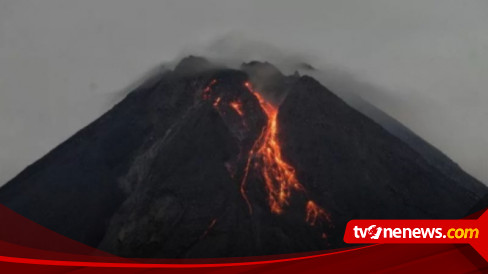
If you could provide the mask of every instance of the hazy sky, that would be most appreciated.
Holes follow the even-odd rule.
[[[0,0],[0,185],[104,112],[119,98],[120,91],[154,66],[206,45],[225,34],[241,35],[286,49],[291,53],[306,54],[315,66],[325,65],[339,68],[358,79],[378,87],[377,91],[368,90],[362,96],[402,122],[446,153],[470,173],[488,183],[488,1],[484,0],[327,0],[306,1],[264,0],[248,1],[214,0],[174,1],[152,0]],[[252,50],[246,57],[254,57]],[[236,47],[243,47],[238,43],[232,43]]]

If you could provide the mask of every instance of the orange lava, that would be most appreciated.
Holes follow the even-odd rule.
[[[306,217],[305,221],[310,225],[313,226],[320,220],[329,220],[329,217],[327,213],[314,202],[310,199],[307,203],[306,208]]]
[[[250,152],[246,173],[248,172],[248,168],[250,163],[250,159],[254,160],[256,164],[260,167],[260,171],[265,182],[266,190],[268,194],[268,201],[270,209],[273,213],[282,214],[284,207],[288,205],[290,196],[293,190],[303,190],[303,187],[295,176],[295,169],[284,160],[281,154],[281,149],[277,134],[278,129],[277,120],[277,116],[278,112],[276,107],[264,100],[261,95],[253,90],[250,84],[246,82],[245,85],[257,98],[263,110],[268,118],[267,124],[258,138]],[[242,187],[245,187],[245,182],[243,182]],[[245,192],[242,188],[241,191]]]
[[[222,98],[218,97],[213,104],[214,107],[218,107],[219,103],[220,103],[221,99]]]
[[[242,108],[242,104],[238,101],[233,101],[235,102],[231,102],[230,105],[238,114],[238,115],[242,117],[244,114]]]
[[[257,92],[253,90],[251,84],[246,81],[245,86],[255,95],[268,118],[268,122],[252,148],[245,168],[245,174],[241,186],[241,191],[252,213],[252,208],[244,190],[251,161],[256,161],[256,167],[260,168],[260,171],[265,182],[269,205],[271,212],[280,215],[288,204],[293,191],[305,191],[304,186],[297,180],[295,169],[282,158],[281,149],[277,134],[278,130],[277,117],[278,111],[276,107],[269,103]],[[329,217],[327,213],[313,201],[309,200],[306,206],[306,216],[305,221],[312,226],[316,225],[318,221],[328,221]]]
[[[209,84],[203,91],[203,99],[205,99],[205,100],[209,98],[212,86],[214,86],[217,82],[216,78],[215,80],[214,78]]]
[[[254,143],[248,155],[241,183],[240,189],[242,196],[248,205],[249,211],[252,215],[252,206],[246,192],[246,185],[250,169],[252,168],[260,173],[264,181],[267,194],[269,208],[272,213],[278,214],[282,214],[290,202],[290,198],[294,191],[301,191],[306,195],[305,189],[296,176],[296,172],[293,166],[286,162],[282,156],[280,143],[278,139],[278,125],[277,121],[278,109],[270,103],[265,100],[259,93],[254,90],[248,81],[244,84],[250,92],[257,98],[262,109],[267,117],[267,123]],[[319,206],[312,200],[308,200],[305,209],[306,216],[305,220],[309,225],[314,226],[320,222],[329,221],[329,216],[324,209]],[[241,102],[235,101],[229,104],[242,118],[244,114],[242,107]],[[203,90],[203,98],[208,99],[212,86],[216,84],[216,80],[212,80],[208,86]],[[216,108],[220,102],[220,97],[213,104]],[[322,234],[322,238],[326,238],[326,234]],[[213,221],[210,227],[214,225]]]

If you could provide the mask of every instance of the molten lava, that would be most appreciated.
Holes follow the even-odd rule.
[[[256,161],[255,167],[259,168],[265,183],[266,190],[268,194],[268,199],[270,210],[274,213],[281,214],[286,206],[289,205],[289,200],[293,191],[301,191],[305,192],[303,185],[297,180],[295,169],[283,159],[281,152],[281,147],[277,136],[278,130],[277,117],[278,113],[278,109],[268,102],[257,92],[253,90],[250,83],[246,81],[245,85],[251,93],[255,95],[268,118],[267,124],[251,149],[245,169],[245,174],[241,186],[241,191],[252,213],[252,208],[244,190],[251,161]],[[314,226],[320,221],[329,221],[329,215],[313,201],[309,200],[306,206],[306,216],[305,220],[309,225]]]
[[[329,220],[329,217],[327,213],[314,202],[310,199],[307,203],[306,208],[306,217],[305,221],[310,225],[313,226],[320,220]]]
[[[219,104],[221,100],[221,97],[219,97],[214,101],[213,105],[215,108],[218,107]]]
[[[294,191],[300,191],[306,195],[305,189],[297,178],[295,169],[283,159],[280,143],[278,137],[278,124],[277,119],[278,113],[278,109],[270,103],[265,100],[258,92],[254,90],[248,81],[244,85],[257,99],[263,111],[267,117],[267,123],[262,130],[248,154],[241,183],[240,191],[249,208],[250,213],[252,214],[252,206],[246,192],[246,185],[251,168],[256,171],[261,175],[264,182],[268,200],[268,204],[271,212],[277,214],[282,214],[290,202],[290,198]],[[329,215],[313,201],[309,199],[305,207],[305,220],[309,225],[314,226],[318,223],[329,221]],[[230,105],[242,118],[244,115],[240,101],[231,101]],[[204,89],[203,98],[208,100],[212,86],[216,84],[216,80],[212,80],[208,86]],[[214,103],[214,107],[217,107],[220,101],[220,96]]]
[[[233,101],[235,102],[231,102],[230,105],[237,113],[239,116],[243,117],[244,114],[242,108],[242,104],[238,101]]]
[[[217,82],[217,80],[213,79],[210,83],[203,91],[203,99],[207,100],[210,96],[210,94],[212,86],[214,86]]]
[[[261,134],[256,141],[249,154],[246,172],[249,171],[248,167],[251,161],[254,160],[257,168],[259,168],[265,183],[266,190],[268,194],[268,201],[270,209],[273,213],[282,214],[284,207],[288,205],[289,199],[293,190],[303,190],[303,187],[296,177],[294,168],[285,161],[282,157],[280,144],[277,135],[278,128],[277,123],[277,116],[278,112],[276,107],[264,100],[260,94],[252,89],[250,83],[246,82],[245,85],[257,98],[261,107],[267,116],[268,121]],[[241,183],[243,193],[244,191],[245,181]],[[243,177],[247,181],[247,174]]]

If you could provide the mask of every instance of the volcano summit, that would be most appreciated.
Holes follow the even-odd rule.
[[[376,122],[349,105],[310,76],[286,76],[269,63],[255,61],[243,64],[239,70],[220,67],[202,58],[190,56],[184,59],[174,69],[151,77],[112,109],[22,172],[0,190],[0,202],[24,216],[70,238],[119,256],[134,257],[183,258],[249,256],[320,250],[345,246],[342,239],[346,223],[351,219],[383,219],[462,218],[486,201],[487,188],[466,173],[441,153],[415,135],[417,145],[407,141],[404,135]]]

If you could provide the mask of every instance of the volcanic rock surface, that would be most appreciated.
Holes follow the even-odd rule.
[[[120,256],[136,257],[184,258],[248,256],[308,251],[342,247],[343,230],[348,220],[363,218],[462,218],[486,202],[487,188],[451,163],[445,156],[428,157],[413,146],[350,106],[310,76],[285,76],[269,63],[250,62],[237,69],[219,67],[199,57],[187,57],[176,68],[153,77],[132,92],[112,109],[22,172],[0,190],[0,202],[24,216],[68,237]]]

